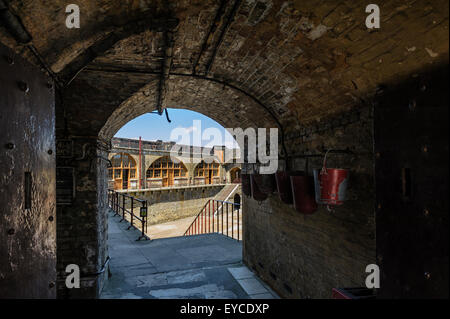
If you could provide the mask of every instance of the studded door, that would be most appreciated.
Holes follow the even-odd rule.
[[[0,298],[56,298],[56,220],[55,177],[54,90],[52,81],[38,69],[19,57],[13,55],[9,49],[0,44],[0,183]]]

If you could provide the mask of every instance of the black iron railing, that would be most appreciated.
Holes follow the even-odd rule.
[[[126,218],[129,214],[130,220],[129,218],[130,225],[128,229],[132,227],[139,229],[138,227],[134,225],[134,221],[140,222],[141,234],[137,240],[143,239],[147,240],[151,239],[146,235],[148,225],[147,221],[148,205],[146,200],[139,199],[124,193],[120,193],[109,189],[108,192],[108,202],[109,206],[114,212],[114,216],[120,216],[123,218],[118,222],[121,222],[128,219]],[[139,213],[139,215],[135,215],[136,209]]]
[[[219,233],[237,240],[242,240],[242,219],[241,204],[218,200],[209,200],[202,208],[184,234],[186,236],[210,233]]]

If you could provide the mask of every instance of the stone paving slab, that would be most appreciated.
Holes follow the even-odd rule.
[[[239,280],[240,279],[253,278],[254,276],[254,274],[246,267],[245,266],[241,267],[229,268],[228,269],[235,279]]]
[[[110,213],[108,221],[108,242],[110,259],[109,270],[112,275],[107,282],[101,294],[102,299],[114,299],[171,298],[175,299],[210,298],[233,298],[246,299],[255,298],[264,299],[277,297],[261,283],[249,269],[242,264],[242,243],[231,238],[218,234],[204,234],[200,235],[136,241],[139,236],[140,232],[133,228],[128,229],[129,223],[124,221],[119,222],[121,218]]]
[[[238,282],[251,299],[277,299],[279,298],[277,294],[254,274],[250,269],[245,266],[238,267],[231,267],[227,269],[231,274]]]

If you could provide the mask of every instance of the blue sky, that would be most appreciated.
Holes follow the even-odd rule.
[[[213,144],[224,145],[231,148],[233,138],[220,124],[208,117],[200,113],[188,110],[180,109],[168,109],[169,116],[171,123],[166,120],[165,113],[161,117],[157,114],[144,114],[132,120],[126,124],[116,133],[115,137],[138,139],[140,135],[143,140],[157,140],[182,142],[173,137],[171,140],[171,131],[177,128],[184,128],[189,134],[190,143],[182,143],[197,146],[204,146],[210,141],[206,140],[195,140],[194,135],[200,136],[198,132],[204,133],[204,130],[208,128],[215,128],[219,130],[222,137],[220,142]]]

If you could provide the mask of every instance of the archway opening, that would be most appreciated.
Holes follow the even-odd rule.
[[[186,186],[190,183],[187,176],[187,169],[185,165],[179,160],[172,158],[168,156],[163,156],[152,163],[146,172],[146,188],[168,187],[175,186]]]
[[[220,176],[222,169],[218,162],[214,161],[210,163],[204,162],[206,161],[201,161],[196,167],[194,173],[194,185],[204,185],[219,184],[223,182]]]
[[[314,216],[303,217],[294,206],[271,194],[263,203],[249,196],[244,199],[248,230],[245,240],[246,263],[285,296],[291,298],[328,298],[333,288],[364,285],[366,265],[378,263],[385,277],[380,296],[430,297],[448,295],[448,287],[436,275],[448,276],[448,247],[437,245],[425,254],[419,254],[424,237],[439,244],[448,232],[446,190],[445,172],[440,169],[447,158],[445,142],[448,105],[448,1],[430,1],[423,6],[399,6],[397,1],[383,2],[383,26],[380,32],[369,32],[363,22],[368,17],[358,2],[294,1],[122,1],[95,2],[82,0],[82,33],[62,27],[65,2],[56,0],[53,7],[46,1],[1,1],[2,25],[0,32],[2,107],[3,149],[2,153],[5,213],[3,242],[9,258],[0,266],[19,278],[17,291],[54,296],[55,271],[42,268],[22,277],[33,265],[49,267],[57,261],[57,288],[81,297],[97,296],[108,259],[106,243],[107,145],[118,128],[136,116],[169,107],[184,107],[204,113],[231,127],[285,127],[285,140],[290,152],[282,152],[290,171],[321,169],[328,150],[344,151],[329,158],[328,165],[350,168],[349,199],[332,214],[322,204]],[[421,185],[421,197],[397,194],[400,172],[396,167],[418,172],[406,184]],[[83,275],[82,289],[66,289],[64,284],[67,262],[79,265]],[[433,289],[424,286],[423,271],[397,271],[402,264],[431,272]],[[426,223],[416,218],[417,226],[411,226],[410,215],[426,217]],[[145,176],[147,167],[138,165],[139,182]],[[31,245],[46,244],[29,255]],[[399,234],[405,235],[392,246],[392,239]],[[38,160],[55,163],[33,166]],[[432,262],[425,257],[435,255]],[[19,213],[24,208],[34,210]],[[403,210],[409,214],[395,214]]]
[[[111,249],[112,258],[121,260],[126,257],[132,260],[139,258],[128,251],[121,252],[121,237],[129,237],[135,227],[136,235],[141,241],[147,239],[162,241],[168,238],[181,242],[171,248],[169,243],[167,253],[178,255],[177,248],[185,242],[191,247],[193,255],[203,254],[213,242],[226,252],[228,263],[242,260],[243,220],[240,197],[241,188],[239,184],[232,184],[226,177],[232,167],[234,176],[238,176],[239,166],[238,157],[225,161],[225,154],[231,149],[234,156],[239,156],[240,152],[231,148],[237,146],[237,142],[224,139],[220,142],[202,139],[199,144],[192,140],[174,139],[170,131],[176,129],[183,130],[187,133],[201,133],[212,128],[206,123],[202,123],[202,129],[177,120],[180,112],[183,118],[190,117],[203,120],[203,115],[196,112],[183,110],[169,110],[171,122],[152,114],[141,116],[145,123],[139,126],[140,116],[134,119],[122,127],[111,141],[112,148],[108,156],[113,166],[109,170],[109,178],[118,177],[108,184],[110,190],[117,190],[117,199],[108,215],[108,229],[112,230],[108,244]],[[179,260],[155,262],[160,268],[171,267],[180,270],[188,269],[186,265],[192,264],[202,266],[226,262],[211,250],[207,258],[187,258]],[[135,174],[138,187],[121,188],[112,186],[121,184],[131,161]],[[225,135],[226,130],[216,122],[215,128]],[[108,283],[105,294],[115,293]],[[205,236],[204,241],[198,242],[193,236]],[[145,217],[140,214],[143,206],[146,211]],[[234,239],[231,244],[227,237]],[[141,249],[139,245],[134,251]],[[239,202],[234,201],[239,197]]]
[[[239,194],[235,194],[234,197],[234,205],[235,203],[234,209],[237,210],[241,209],[241,196]]]
[[[237,184],[241,183],[241,168],[239,167],[235,167],[230,170],[230,182],[233,183]]]
[[[131,204],[131,197],[146,202],[148,213],[144,233],[151,239],[206,233],[217,233],[220,229],[192,229],[198,216],[205,213],[204,208],[212,210],[210,214],[223,214],[216,209],[222,208],[224,202],[233,203],[233,196],[241,191],[236,179],[239,175],[240,167],[240,151],[234,137],[222,126],[212,119],[194,111],[179,109],[169,109],[170,119],[169,121],[152,113],[139,116],[119,128],[111,141],[112,146],[108,156],[112,164],[108,176],[108,189],[120,191],[120,196],[125,196],[125,218],[131,222],[131,214],[138,215],[138,202]],[[132,179],[128,178],[128,188],[123,187],[124,178],[129,172],[129,162],[133,168]],[[242,227],[242,213],[233,228]],[[230,169],[234,177],[235,183],[230,182]],[[234,232],[231,237],[239,238]],[[196,140],[195,135],[201,138]],[[211,217],[210,224],[214,223]],[[235,211],[234,207],[228,209]]]
[[[113,155],[110,161],[112,166],[108,168],[108,189],[119,190],[136,189],[138,185],[136,161],[129,154],[125,153],[120,153]]]

